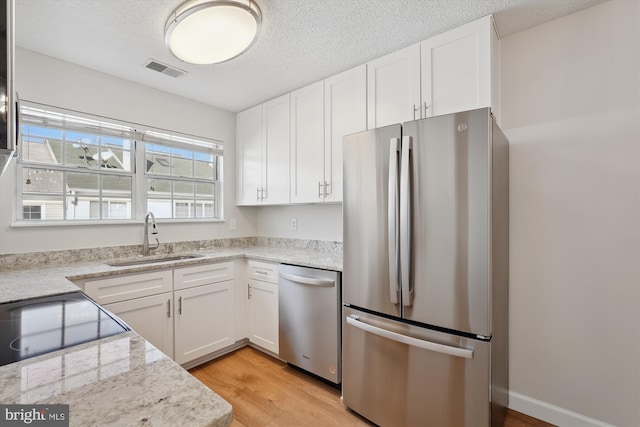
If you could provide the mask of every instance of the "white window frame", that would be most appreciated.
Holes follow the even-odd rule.
[[[206,182],[214,184],[215,191],[212,196],[214,203],[214,217],[172,218],[161,218],[162,222],[223,222],[223,145],[221,141],[208,138],[204,138],[104,117],[51,106],[29,101],[21,101],[22,107],[52,112],[53,117],[67,117],[74,121],[74,131],[91,133],[100,131],[106,136],[116,136],[108,134],[110,125],[120,133],[125,128],[131,128],[131,151],[132,163],[130,172],[119,169],[103,169],[103,167],[79,167],[75,165],[66,165],[60,161],[56,164],[44,164],[26,161],[20,155],[17,160],[13,226],[83,225],[92,224],[137,223],[142,220],[148,211],[146,185],[148,177],[145,166],[145,143],[160,144],[213,153],[216,157],[214,179]],[[57,171],[68,173],[80,172],[105,176],[122,175],[131,176],[131,214],[131,219],[112,219],[110,213],[102,215],[103,219],[57,219],[45,220],[24,219],[23,195],[25,190],[23,172],[24,168]],[[205,182],[201,179],[184,177],[169,177],[169,178],[187,182]],[[22,113],[19,125],[20,130],[30,115]],[[71,196],[66,194],[66,183],[63,182],[63,207],[67,204],[64,200]],[[102,208],[104,202],[119,201],[112,199],[100,199]],[[47,211],[46,206],[41,206],[41,215],[45,216]],[[64,127],[64,123],[57,122],[58,128]],[[198,203],[203,200],[194,198],[193,203]],[[50,125],[42,123],[43,128]],[[196,208],[190,207],[195,214]],[[83,131],[82,124],[87,126]]]

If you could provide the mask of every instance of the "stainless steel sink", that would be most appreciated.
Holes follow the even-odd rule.
[[[197,258],[201,255],[188,254],[183,255],[171,255],[161,256],[147,257],[136,259],[118,260],[105,263],[110,266],[118,267],[123,266],[130,266],[150,264],[157,263],[190,259]]]

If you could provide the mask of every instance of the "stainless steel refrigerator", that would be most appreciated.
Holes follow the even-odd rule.
[[[380,426],[498,426],[503,425],[508,399],[508,142],[488,109],[479,109],[400,124],[346,136],[344,140],[344,197],[343,206],[344,240],[343,295],[343,400],[346,406]]]

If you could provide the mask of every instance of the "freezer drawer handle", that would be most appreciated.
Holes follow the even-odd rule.
[[[280,272],[280,277],[297,283],[315,286],[326,287],[332,287],[336,284],[334,280],[324,279],[319,279],[300,276],[294,275],[288,273]]]
[[[468,359],[473,359],[473,350],[472,350],[449,346],[418,339],[393,332],[374,326],[370,325],[359,320],[359,317],[354,315],[349,315],[346,318],[348,324],[365,331],[400,343],[453,356],[462,357]]]

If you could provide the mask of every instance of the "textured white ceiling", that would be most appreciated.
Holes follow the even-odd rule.
[[[262,10],[263,20],[262,32],[257,42],[243,55],[231,61],[215,65],[193,65],[182,63],[170,54],[164,44],[164,26],[170,14],[184,0],[16,0],[16,42],[18,46],[230,111],[236,112],[412,44],[493,12],[500,36],[507,35],[605,1],[598,0],[255,0]],[[186,70],[189,74],[176,79],[147,69],[142,66],[150,58]]]

